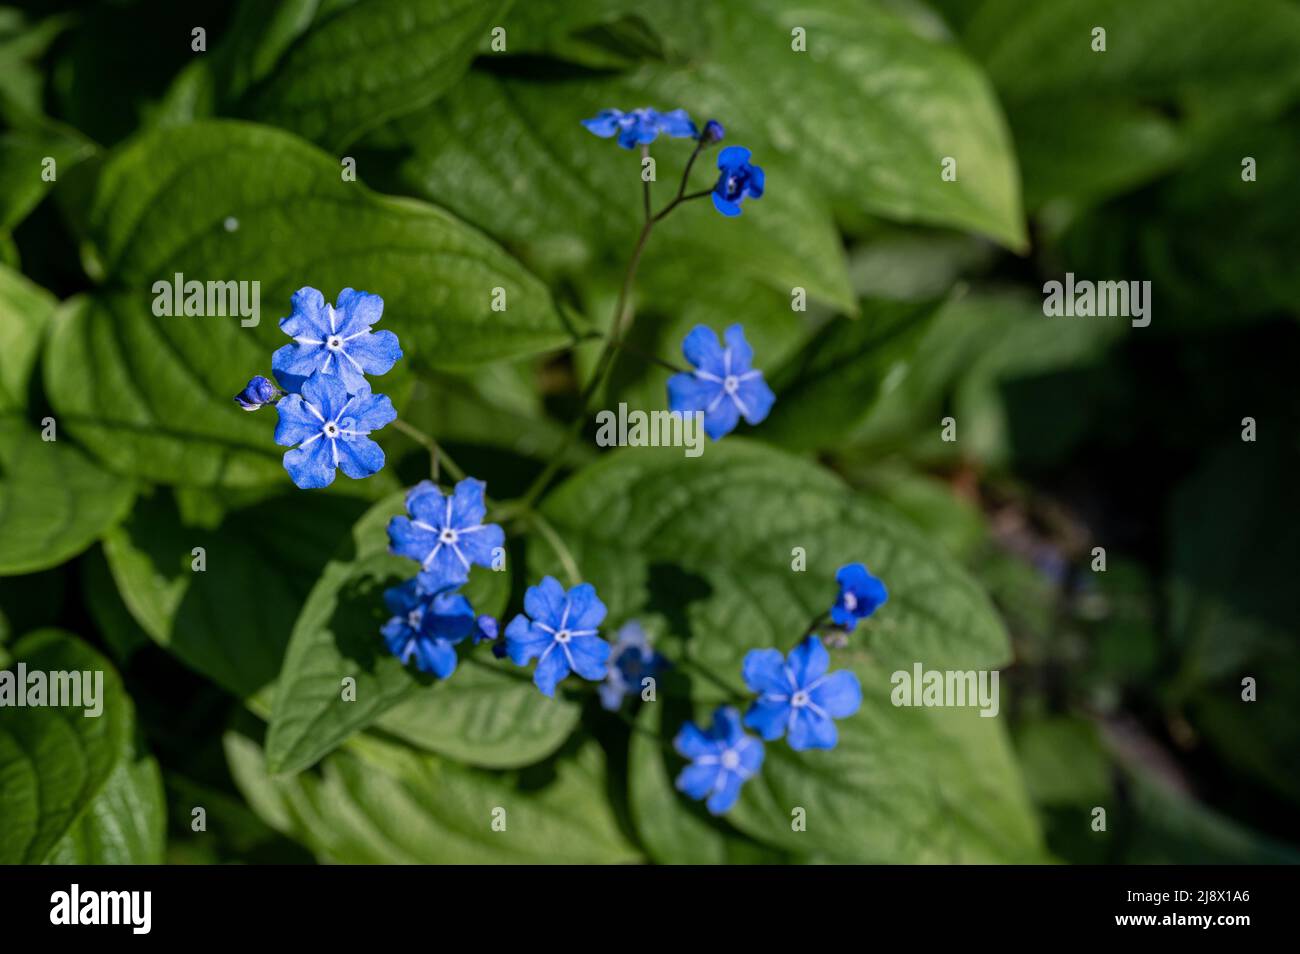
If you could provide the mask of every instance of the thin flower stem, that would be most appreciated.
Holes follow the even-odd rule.
[[[446,453],[434,439],[426,433],[401,419],[397,418],[392,422],[395,428],[426,448],[429,452],[431,476],[434,482],[438,483],[440,464],[453,479],[458,481],[465,479],[465,473]]]
[[[582,582],[582,577],[577,564],[571,552],[560,536],[546,519],[540,513],[532,512],[528,515],[529,522],[541,533],[558,557],[570,582],[570,586],[575,586]]]
[[[631,305],[631,294],[639,265],[654,226],[682,203],[709,195],[712,189],[685,194],[689,174],[703,146],[702,140],[698,142],[686,166],[677,194],[671,202],[656,214],[651,214],[650,183],[645,180],[643,189],[645,220],[624,273],[608,334],[592,375],[579,397],[579,411],[560,449],[525,492],[521,499],[525,508],[529,510],[540,497],[562,465],[569,448],[578,437],[587,418],[592,400],[598,397],[613,366],[617,351],[622,347],[634,317],[634,310]],[[642,155],[648,157],[649,148],[643,148]]]
[[[629,345],[624,342],[621,342],[614,345],[619,349],[675,373],[682,373],[688,370],[668,361],[660,358],[633,346]]]

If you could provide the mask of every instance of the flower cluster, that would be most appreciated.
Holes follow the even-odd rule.
[[[384,303],[379,296],[346,288],[339,294],[337,305],[328,304],[320,291],[306,286],[292,295],[292,313],[278,324],[294,341],[273,352],[272,369],[279,387],[263,376],[254,376],[234,399],[244,411],[254,411],[274,400],[279,417],[274,438],[279,445],[292,448],[284,454],[283,464],[297,486],[308,490],[332,485],[338,469],[353,480],[368,477],[384,468],[384,451],[368,436],[397,418],[389,397],[373,393],[365,375],[383,375],[403,355],[396,335],[389,331],[372,332],[371,327],[380,320]]]
[[[454,672],[457,662],[455,646],[470,636],[474,644],[497,637],[497,620],[487,615],[476,616],[471,604],[457,589],[468,581],[471,565],[491,566],[506,538],[500,525],[485,523],[487,513],[484,482],[466,477],[447,495],[431,482],[425,480],[406,493],[405,505],[408,514],[391,517],[388,527],[391,553],[417,561],[420,569],[415,578],[385,592],[385,600],[393,616],[381,630],[390,651],[405,663],[414,657],[418,669],[446,678]]]
[[[742,679],[755,697],[742,718],[736,709],[727,706],[716,710],[712,727],[706,732],[688,721],[674,740],[675,749],[691,763],[677,777],[677,788],[694,799],[707,799],[706,806],[715,815],[728,811],[738,799],[742,784],[757,772],[763,761],[763,743],[744,732],[744,726],[755,730],[764,742],[784,738],[794,751],[835,748],[839,733],[833,721],[853,715],[861,705],[862,693],[858,677],[850,671],[829,671],[830,656],[817,634],[809,633],[787,656],[772,648],[748,651],[742,663]],[[885,587],[860,564],[849,564],[837,573],[841,593],[828,616],[833,616],[844,603],[847,595],[869,589],[875,601],[855,617],[854,625],[886,600]]]

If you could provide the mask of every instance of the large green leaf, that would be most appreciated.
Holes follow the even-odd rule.
[[[361,736],[325,761],[320,775],[307,773],[287,779],[267,776],[260,748],[246,737],[232,732],[226,736],[226,752],[235,780],[248,801],[268,823],[303,841],[324,861],[347,863],[612,863],[638,860],[638,853],[618,827],[607,797],[603,752],[592,741],[544,766],[537,776],[489,773]],[[493,830],[494,811],[504,809],[505,831]]]
[[[12,269],[0,265],[0,411],[26,408],[29,381],[48,323],[57,303],[53,296]]]
[[[216,529],[184,523],[167,496],[160,494],[141,502],[130,519],[105,537],[104,551],[124,602],[146,633],[187,665],[242,698],[260,697],[260,705],[267,705],[266,694],[278,674],[295,618],[331,553],[365,504],[342,496],[294,493],[231,512]],[[203,547],[204,571],[193,570],[196,547]]]
[[[927,669],[992,669],[1006,664],[1010,653],[1004,628],[981,591],[938,545],[929,543],[901,517],[854,495],[832,475],[800,459],[731,436],[692,461],[675,450],[627,449],[617,452],[572,478],[547,498],[542,508],[617,621],[655,606],[685,640],[686,676],[708,671],[708,680],[693,679],[697,698],[717,698],[716,683],[744,692],[739,670],[746,650],[769,646],[791,648],[812,618],[827,610],[835,598],[834,572],[842,564],[860,559],[886,582],[890,602],[851,637],[850,649],[833,651],[834,668],[853,667],[862,681],[865,699],[861,712],[841,722],[841,743],[834,752],[795,753],[781,745],[771,746],[761,780],[749,783],[742,807],[730,819],[747,834],[791,853],[844,860],[902,861],[914,857],[937,824],[948,826],[943,841],[932,844],[933,858],[972,860],[1034,859],[1039,851],[1037,834],[1002,727],[974,710],[897,709],[890,703],[891,672],[921,663]],[[550,548],[532,546],[528,554],[533,576],[557,569]],[[797,806],[808,810],[808,831],[793,832],[790,812]],[[807,571],[793,569],[796,547],[806,551]],[[701,841],[700,851],[715,854],[725,846]]]
[[[36,429],[11,414],[0,414],[0,576],[26,573],[60,564],[80,552],[128,512],[134,493],[132,482],[108,473],[98,467],[65,438],[45,442]]]
[[[163,864],[167,813],[161,773],[156,761],[150,757],[122,758],[95,800],[47,857],[48,863],[84,865]]]
[[[46,704],[34,707],[0,706],[0,818],[0,864],[37,863],[47,860],[66,836],[78,837],[76,827],[93,804],[99,811],[100,800],[116,771],[132,750],[133,714],[119,677],[106,660],[70,635],[57,630],[39,630],[22,639],[12,647],[13,663],[23,662],[30,673],[102,673],[102,713],[88,717],[85,708]]]
[[[272,772],[295,772],[315,763],[354,733],[378,721],[380,727],[419,746],[474,764],[489,767],[519,766],[540,760],[558,748],[577,723],[578,706],[568,700],[543,698],[525,674],[482,649],[465,654],[455,674],[443,681],[403,666],[385,647],[378,631],[386,618],[382,591],[413,576],[417,568],[411,561],[387,555],[385,526],[391,516],[405,512],[402,493],[376,504],[356,525],[351,546],[326,567],[299,615],[286,653],[267,739],[267,759]],[[510,587],[508,572],[475,567],[465,593],[477,612],[497,616],[503,612]],[[355,679],[355,699],[343,699],[343,679]]]
[[[897,708],[891,701],[891,671],[862,651],[845,652],[839,664],[856,672],[863,686],[863,706],[854,716],[839,721],[839,743],[834,750],[795,752],[783,743],[768,744],[762,772],[747,784],[730,820],[746,833],[792,852],[812,852],[833,860],[858,863],[1040,863],[1044,858],[1039,831],[1006,732],[995,718],[984,718],[976,708]],[[794,809],[803,808],[803,831],[792,825]]]
[[[984,74],[955,45],[926,36],[883,4],[840,0],[794,6],[778,0],[750,0],[742,14],[726,18],[725,40],[685,71],[663,66],[646,68],[644,82],[663,102],[689,106],[695,115],[716,117],[742,134],[735,141],[756,149],[756,156],[774,153],[794,162],[808,181],[817,183],[845,216],[866,214],[979,231],[1017,250],[1026,244],[1016,161],[1001,109]],[[940,174],[943,157],[957,159],[957,181],[944,181]],[[792,51],[792,30],[806,30],[807,52]]]
[[[929,667],[988,668],[1010,661],[1006,634],[978,586],[936,545],[927,541],[900,515],[853,494],[832,474],[799,458],[732,436],[707,446],[701,458],[685,458],[679,448],[627,448],[614,452],[561,485],[544,502],[543,510],[609,608],[611,623],[637,614],[652,603],[674,623],[676,634],[687,638],[686,655],[740,690],[740,662],[746,650],[767,646],[791,647],[812,619],[829,609],[836,597],[835,571],[846,562],[863,561],[889,587],[889,604],[854,637],[866,641],[876,659],[906,667],[920,659]],[[540,541],[529,548],[530,579],[559,569],[554,554]],[[794,570],[798,547],[806,551],[806,570]]]
[[[640,101],[646,94],[640,83],[619,77],[530,83],[474,71],[460,85],[455,96],[397,123],[381,140],[410,151],[396,171],[403,187],[441,204],[483,228],[542,270],[580,272],[594,264],[625,263],[644,221],[640,155],[593,136],[578,122],[609,106]],[[731,269],[788,297],[793,286],[805,287],[810,295],[849,312],[854,306],[839,239],[820,192],[777,155],[755,155],[755,161],[767,167],[768,192],[737,219],[724,219],[706,199],[685,204],[654,229],[646,257],[648,267],[666,257],[697,260],[702,275]],[[674,196],[693,143],[662,138],[650,148],[657,165],[653,207],[657,212]],[[690,192],[707,189],[717,180],[716,149],[703,153],[693,169]],[[511,155],[507,177],[500,157]],[[742,137],[748,130],[738,125],[732,133]]]
[[[320,288],[331,299],[345,286],[368,289],[385,297],[383,325],[399,334],[407,357],[392,375],[375,381],[378,390],[392,391],[410,364],[465,365],[541,352],[568,343],[572,334],[543,284],[489,240],[441,210],[421,203],[382,197],[342,177],[339,162],[285,133],[239,123],[207,122],[146,133],[116,154],[104,171],[90,215],[93,271],[106,279],[105,290],[66,307],[58,316],[44,367],[51,402],[75,435],[115,468],[167,482],[242,485],[283,479],[268,417],[243,414],[230,398],[252,374],[269,370],[271,351],[288,341],[272,320],[287,311],[291,293],[305,284]],[[261,322],[244,328],[238,317],[155,317],[153,286],[180,273],[188,280],[260,282]],[[507,310],[492,311],[493,288],[505,290]]]
[[[319,12],[310,26],[287,46],[274,68],[246,96],[239,112],[254,119],[289,129],[328,147],[343,147],[360,133],[390,117],[431,102],[454,85],[493,26],[501,24],[509,0],[359,0]]]

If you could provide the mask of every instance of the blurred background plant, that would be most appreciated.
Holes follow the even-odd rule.
[[[1300,2],[1040,0],[506,0],[36,3],[0,7],[0,607],[0,658],[26,633],[54,626],[79,637],[41,637],[34,652],[111,660],[130,696],[113,729],[119,747],[67,818],[8,860],[626,860],[689,861],[1053,859],[1068,862],[1294,862],[1299,860],[1300,528],[1293,487],[1299,447],[1300,262]],[[676,805],[665,766],[634,731],[585,704],[539,713],[484,674],[433,691],[466,695],[456,739],[409,698],[317,771],[269,776],[258,748],[285,650],[335,545],[375,501],[424,475],[424,451],[397,437],[384,475],[285,505],[286,483],[264,433],[205,404],[179,423],[161,408],[197,379],[210,394],[235,393],[262,350],[232,327],[158,333],[143,289],[182,262],[192,277],[262,279],[265,343],[297,284],[381,292],[389,315],[430,316],[402,330],[411,365],[393,399],[501,500],[521,493],[559,447],[599,345],[598,336],[640,221],[635,159],[602,148],[577,123],[605,107],[644,105],[718,118],[767,170],[768,194],[732,223],[701,207],[665,222],[642,267],[634,347],[670,360],[691,325],[742,323],[779,397],[771,417],[748,437],[835,472],[862,498],[886,504],[979,580],[1011,635],[1002,712],[1034,819],[1004,822],[968,805],[978,849],[925,843],[926,821],[880,812],[843,857],[824,841],[754,837],[754,825],[712,821]],[[1152,323],[1043,317],[1041,285],[1070,271],[1082,278],[1151,281]],[[466,833],[457,808],[505,779],[525,799],[521,827],[554,835],[515,850]],[[686,639],[695,575],[649,572],[664,615],[647,623],[663,640]],[[663,369],[622,359],[608,401],[663,407]],[[511,326],[484,345],[469,280],[511,288]],[[368,190],[336,219],[310,205],[346,155]],[[238,206],[242,246],[228,253],[203,232]],[[659,183],[675,183],[688,151],[656,148]],[[441,213],[383,195],[429,202],[473,228],[447,236]],[[50,446],[35,436],[48,415],[72,438]],[[585,440],[564,461],[578,473],[598,454]],[[512,256],[479,259],[477,228]],[[190,574],[192,547],[205,546],[210,570]],[[553,510],[583,526],[573,493]],[[1258,681],[1258,701],[1242,702],[1242,678]],[[956,158],[957,182],[940,178],[943,157]],[[57,159],[57,182],[39,176],[45,157]],[[1106,832],[1093,831],[1093,807],[1107,808]],[[195,832],[192,806],[205,806],[207,831]],[[17,780],[0,798],[17,812]],[[525,723],[532,747],[511,748]]]

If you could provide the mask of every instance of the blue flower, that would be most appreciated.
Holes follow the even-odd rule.
[[[485,483],[470,477],[458,482],[452,493],[446,496],[430,481],[423,481],[406,493],[406,508],[410,516],[394,516],[387,525],[391,551],[421,563],[419,579],[427,590],[434,591],[467,582],[471,565],[491,566],[494,550],[504,544],[505,534],[499,525],[482,523],[486,514]]]
[[[277,379],[286,390],[296,392],[307,377],[316,372],[340,377],[349,393],[355,393],[366,383],[365,374],[381,375],[389,371],[402,355],[397,336],[391,331],[371,332],[371,326],[380,321],[384,302],[379,296],[346,288],[339,293],[337,306],[328,305],[319,290],[305,286],[292,295],[293,313],[279,322],[280,328],[294,339],[294,343],[283,346],[273,354],[272,367]]]
[[[717,210],[728,217],[741,214],[741,203],[746,195],[756,199],[762,197],[764,189],[764,174],[762,168],[749,164],[750,150],[739,146],[730,146],[720,152],[717,163],[721,174],[713,190],[712,199]]]
[[[617,109],[602,110],[595,118],[581,120],[582,125],[599,137],[608,138],[617,134],[619,146],[628,149],[653,142],[660,133],[679,138],[695,138],[698,130],[684,109],[678,109],[665,113],[660,113],[651,108],[640,108],[626,113]]]
[[[647,637],[639,622],[629,620],[616,634],[609,657],[607,676],[599,691],[603,708],[612,711],[619,709],[627,695],[638,693],[642,689],[642,679],[657,677],[666,662],[650,645]]]
[[[275,441],[282,446],[297,446],[283,456],[284,465],[297,486],[304,489],[327,487],[334,481],[336,467],[355,480],[368,477],[382,469],[385,462],[383,450],[367,436],[395,419],[396,413],[388,396],[373,394],[366,383],[350,395],[338,376],[316,372],[303,384],[301,394],[290,394],[276,404],[279,418],[275,433]]]
[[[710,119],[705,125],[700,137],[700,141],[706,145],[710,145],[721,141],[725,136],[725,130],[722,124],[715,120]]]
[[[870,615],[889,598],[883,581],[873,577],[863,563],[852,563],[839,568],[836,575],[840,590],[837,600],[830,613],[833,623],[850,630],[861,620]]]
[[[606,615],[606,609],[591,584],[582,583],[565,592],[561,584],[548,575],[537,585],[527,589],[524,600],[525,614],[516,615],[506,628],[506,646],[509,657],[520,666],[535,658],[539,658],[533,681],[544,695],[553,696],[558,683],[573,671],[586,680],[604,679],[611,649],[610,644],[598,636],[598,627]]]
[[[785,658],[775,649],[752,650],[745,655],[742,672],[746,685],[759,696],[746,713],[745,725],[755,729],[768,742],[788,733],[788,744],[795,750],[834,748],[838,741],[837,730],[832,720],[849,716],[856,712],[863,700],[858,677],[848,670],[828,673],[829,655],[816,635],[810,635]]]
[[[273,402],[279,392],[275,385],[265,377],[259,375],[253,377],[242,391],[234,397],[234,401],[245,411],[254,411],[265,405]]]
[[[692,762],[676,778],[676,788],[695,800],[707,798],[706,806],[711,813],[719,815],[729,810],[737,800],[743,783],[758,772],[764,760],[763,744],[743,731],[738,711],[732,707],[721,707],[714,714],[712,727],[706,733],[690,722],[684,725],[674,740],[675,750]]]
[[[431,595],[424,591],[416,579],[384,592],[385,603],[393,616],[382,628],[381,632],[391,652],[405,665],[413,656],[419,669],[445,679],[453,673],[457,664],[455,645],[469,635],[475,624],[473,610],[464,596],[447,591]]]
[[[756,425],[766,418],[775,400],[775,396],[764,380],[761,371],[750,369],[753,353],[745,339],[742,326],[736,323],[725,331],[726,349],[720,345],[716,333],[706,326],[696,326],[683,341],[683,355],[697,370],[673,375],[668,382],[669,409],[681,412],[703,411],[705,431],[715,441],[734,430],[741,415],[750,425]]]
[[[476,618],[473,634],[473,645],[486,641],[496,641],[499,636],[499,628],[497,620],[493,617],[488,615],[481,615]]]

